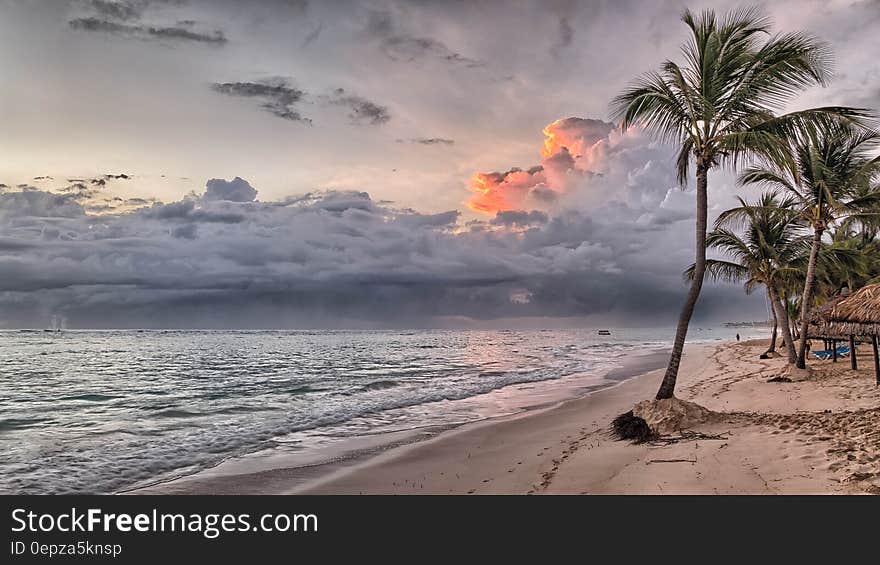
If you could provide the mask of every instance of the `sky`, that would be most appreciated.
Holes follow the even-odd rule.
[[[0,0],[0,124],[0,327],[45,327],[53,316],[65,317],[69,327],[239,327],[274,328],[671,326],[687,291],[680,272],[693,262],[694,192],[675,182],[671,148],[635,128],[622,133],[609,118],[609,101],[635,77],[676,56],[687,30],[678,19],[685,3],[649,1],[503,1],[112,0]],[[880,3],[875,0],[787,1],[764,3],[778,30],[807,29],[829,43],[835,55],[835,78],[828,87],[806,91],[791,108],[833,104],[880,108],[880,63],[875,56]],[[705,286],[696,319],[710,321],[767,319],[763,295],[746,296],[739,285],[712,283]],[[735,202],[735,195],[757,196],[757,189],[737,187],[729,170],[710,176],[710,219]],[[728,2],[694,2],[690,9],[730,7]]]

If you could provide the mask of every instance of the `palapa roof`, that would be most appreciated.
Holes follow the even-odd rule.
[[[847,296],[838,297],[827,302],[819,308],[810,313],[810,329],[809,334],[823,337],[860,336],[867,336],[880,335],[880,284],[867,285]]]

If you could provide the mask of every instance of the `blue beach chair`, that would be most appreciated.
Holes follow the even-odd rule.
[[[832,358],[834,354],[834,351],[829,349],[830,350],[823,350],[813,351],[812,354],[815,358],[823,360]],[[844,345],[836,348],[838,357],[844,357],[850,354],[850,348],[848,345]]]

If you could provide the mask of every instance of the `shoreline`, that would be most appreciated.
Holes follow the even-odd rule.
[[[590,384],[566,383],[548,393],[557,397],[524,405],[514,413],[492,416],[473,421],[453,422],[446,425],[432,425],[391,432],[362,435],[307,455],[284,456],[272,449],[231,457],[214,466],[186,474],[154,479],[113,493],[124,495],[153,494],[282,494],[306,488],[331,474],[362,465],[387,452],[400,450],[429,441],[463,428],[498,423],[511,419],[524,418],[540,412],[553,409],[565,403],[609,390],[666,364],[670,349],[666,347],[657,347],[624,359],[621,365],[590,376],[612,384]],[[552,380],[508,385],[484,395],[522,387],[530,388],[554,382]],[[538,391],[542,396],[547,391]]]
[[[620,368],[622,381],[597,391],[525,412],[465,424],[413,441],[404,441],[331,466],[321,465],[311,468],[278,468],[165,483],[162,488],[137,491],[171,494],[222,493],[307,494],[795,494],[880,493],[880,388],[875,385],[868,351],[859,351],[860,369],[852,372],[848,363],[812,362],[812,376],[787,382],[768,382],[770,378],[785,374],[784,358],[759,359],[767,340],[690,344],[685,349],[675,396],[701,405],[714,412],[710,420],[689,428],[689,434],[666,436],[660,441],[635,444],[611,438],[610,421],[642,400],[653,398],[666,366],[626,378],[626,368]]]

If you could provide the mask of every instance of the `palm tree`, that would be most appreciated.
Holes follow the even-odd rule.
[[[682,46],[683,65],[667,60],[660,70],[644,74],[614,99],[611,110],[624,130],[638,123],[661,140],[678,144],[677,172],[679,181],[683,186],[688,178],[691,159],[695,164],[696,190],[696,258],[693,280],[679,319],[668,366],[656,399],[672,398],[689,323],[699,296],[706,269],[707,191],[708,172],[720,164],[736,165],[738,161],[756,157],[783,160],[789,151],[783,140],[814,123],[835,117],[858,119],[865,113],[850,108],[832,107],[807,110],[775,116],[795,94],[808,87],[825,84],[830,72],[829,53],[824,44],[802,32],[770,35],[771,23],[759,10],[752,8],[733,11],[721,17],[709,10],[696,15],[686,10],[681,18],[691,31],[690,40]]]
[[[776,325],[780,325],[790,364],[795,361],[796,355],[787,310],[779,295],[780,285],[803,263],[809,248],[809,243],[802,231],[798,216],[792,209],[793,199],[780,200],[775,194],[767,192],[756,203],[749,203],[739,197],[741,206],[722,213],[716,222],[715,228],[707,237],[707,247],[721,250],[730,260],[706,259],[707,273],[716,280],[745,281],[745,291],[750,294],[759,284],[765,287],[772,307],[773,317],[780,324],[775,324],[769,351],[773,350],[776,333]],[[726,227],[737,224],[745,227],[742,237]],[[685,273],[689,279],[696,269],[694,264]]]
[[[761,166],[750,167],[740,177],[741,184],[761,184],[789,194],[795,198],[802,218],[813,230],[811,249],[800,304],[800,338],[797,361],[797,368],[805,368],[807,332],[816,273],[817,258],[821,248],[823,234],[837,222],[845,220],[853,221],[878,215],[880,191],[870,183],[880,170],[880,157],[869,158],[870,152],[880,141],[880,134],[845,123],[826,123],[819,128],[793,137],[792,159],[780,161],[771,160]]]
[[[849,217],[838,224],[830,233],[832,244],[840,247],[849,249],[858,254],[862,257],[862,264],[860,269],[840,269],[831,274],[826,284],[829,288],[825,292],[835,292],[845,287],[851,292],[867,284],[875,282],[880,273],[880,243],[877,239],[880,216],[861,215],[860,217]],[[869,185],[866,190],[877,190]]]
[[[872,267],[877,261],[877,242],[873,240],[873,236],[867,237],[865,231],[854,232],[849,221],[846,225],[840,224],[829,230],[830,243],[822,243],[817,261],[813,297],[810,307],[816,306],[839,294],[844,290],[851,292],[866,284],[871,277]],[[849,255],[848,260],[823,261],[823,257],[833,251],[839,256],[845,253]]]

